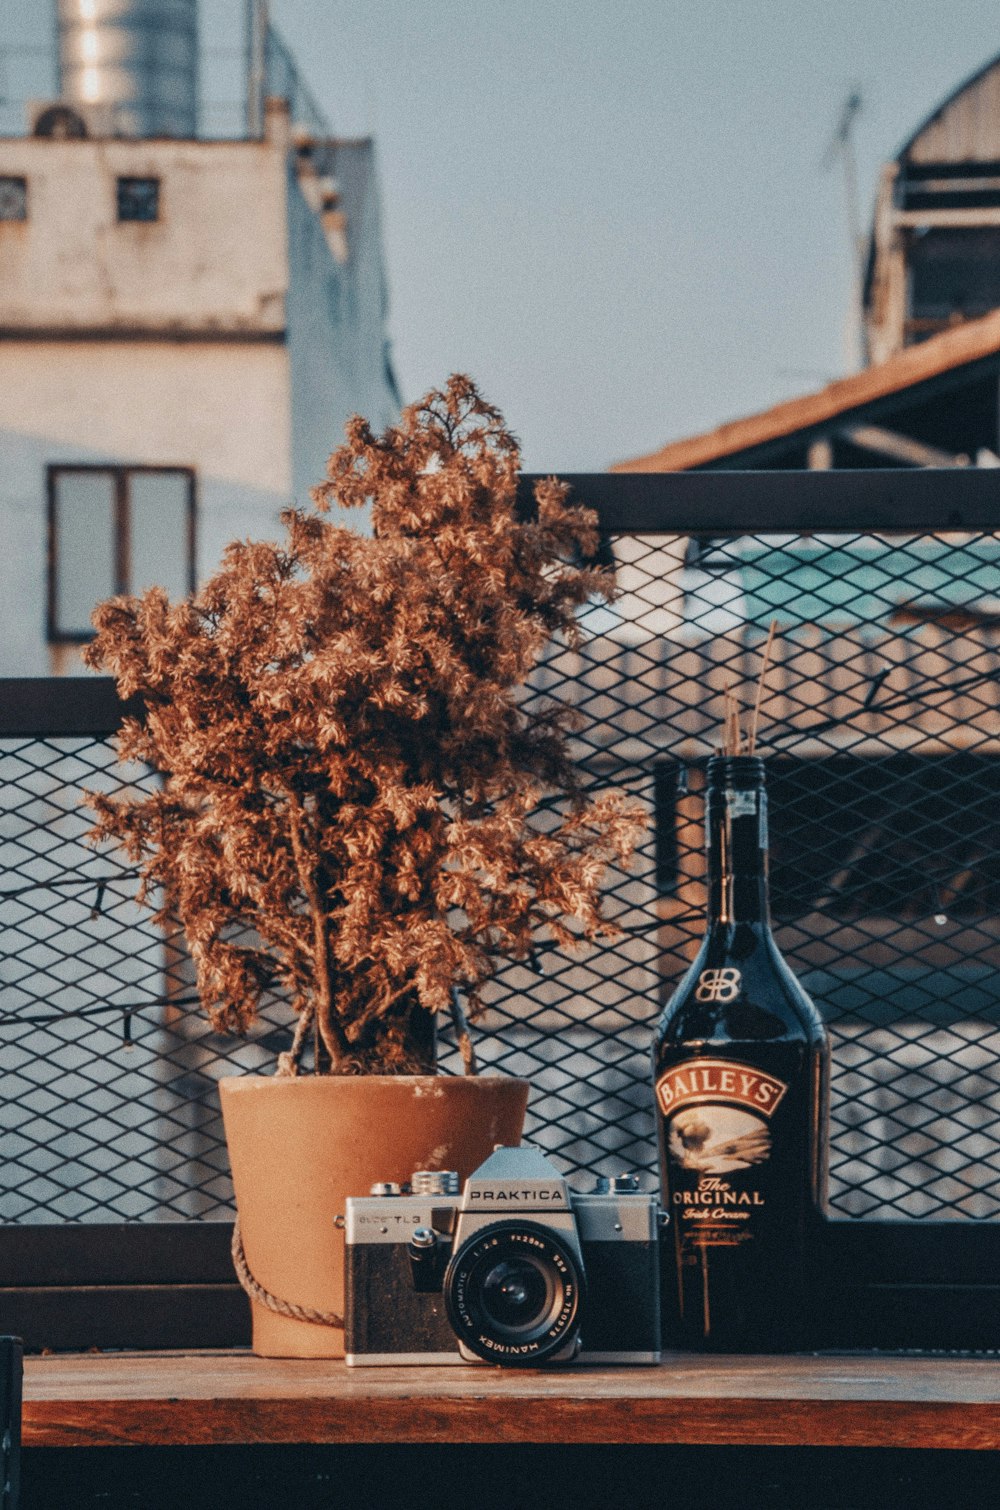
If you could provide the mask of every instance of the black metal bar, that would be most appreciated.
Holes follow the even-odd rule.
[[[230,1222],[192,1221],[188,1222],[8,1224],[0,1228],[0,1288],[10,1288],[29,1283],[35,1287],[219,1284],[231,1283],[235,1279],[230,1252],[232,1228]]]
[[[117,1285],[224,1284],[233,1280],[230,1244],[232,1229],[230,1222],[195,1221],[187,1222],[87,1223],[7,1225],[0,1229],[0,1288],[18,1286],[29,1276],[34,1287]],[[858,1221],[837,1219],[821,1222],[816,1241],[817,1261],[826,1272],[850,1277],[857,1285],[1000,1285],[1000,1221]]]
[[[4,1510],[18,1510],[19,1500],[22,1376],[23,1371],[21,1338],[13,1336],[2,1336],[0,1340],[0,1507]]]
[[[920,1285],[925,1286],[1000,1286],[1000,1221],[860,1221],[840,1219],[823,1222],[816,1241],[821,1265],[830,1274],[860,1286]],[[1000,1333],[1000,1317],[993,1317],[994,1328]]]
[[[0,1301],[6,1325],[17,1326],[27,1352],[122,1349],[177,1350],[248,1347],[251,1334],[248,1298],[235,1280],[227,1284],[172,1284],[157,1286],[113,1286],[21,1287],[0,1291]]]
[[[963,189],[936,186],[929,191],[921,191],[906,185],[903,192],[902,207],[905,211],[933,210],[960,210],[969,209],[979,211],[1000,207],[1000,192],[993,188]]]
[[[949,179],[1000,178],[1000,160],[949,162],[905,163],[902,168],[901,177],[904,183],[915,182],[938,179]]]
[[[57,533],[56,472],[50,465],[46,470],[46,581],[45,632],[48,643],[53,643],[57,624],[57,598],[58,594],[57,573],[58,558],[57,549]]]
[[[862,471],[814,471],[633,473],[560,473],[571,486],[571,501],[597,509],[602,529],[606,531],[698,535],[773,533],[890,533],[1000,528],[1000,469],[892,469]],[[541,474],[521,474],[518,505],[530,514],[532,489]]]
[[[187,559],[188,572],[187,577],[189,593],[194,593],[197,585],[197,538],[198,532],[196,474],[194,468],[189,468],[188,474],[187,518],[186,523]]]
[[[113,679],[109,677],[55,677],[51,678],[0,678],[0,738],[108,737],[116,732],[126,714],[141,716],[144,705],[137,698],[124,704],[118,697]]]
[[[813,1317],[815,1347],[833,1349],[1000,1351],[1000,1222],[866,1222],[825,1221],[815,1236],[811,1262],[811,1288],[816,1298]]]
[[[830,1275],[825,1284],[814,1287],[812,1350],[835,1352],[938,1352],[972,1354],[1000,1353],[1000,1287],[988,1286],[863,1285],[846,1275]]]
[[[231,1229],[227,1223],[153,1224],[25,1228],[3,1232],[0,1302],[7,1325],[16,1325],[29,1349],[141,1348],[244,1347],[250,1339],[247,1300],[234,1280],[228,1250]],[[813,1346],[830,1349],[938,1349],[986,1352],[1000,1350],[1000,1285],[989,1281],[1000,1272],[1000,1223],[861,1223],[825,1222],[813,1243],[811,1287],[815,1297]],[[28,1265],[19,1284],[8,1283],[20,1262]]]

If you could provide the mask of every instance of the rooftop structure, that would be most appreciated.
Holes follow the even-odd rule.
[[[964,83],[925,120],[882,171],[865,282],[865,313],[869,367],[825,387],[614,465],[616,471],[998,465],[1000,446],[997,393],[1000,380],[1000,221],[1000,55]]]
[[[712,469],[968,465],[973,461],[995,466],[1000,446],[997,387],[1000,376],[1000,315],[1000,311],[965,323],[828,386],[697,435],[671,442],[651,453],[614,464],[610,470],[642,472]]]
[[[17,21],[8,18],[0,37],[0,136],[35,132],[41,121],[43,134],[71,134],[82,129],[94,135],[205,138],[262,137],[265,99],[275,96],[287,100],[292,123],[318,138],[333,135],[331,124],[314,98],[293,55],[270,21],[268,0],[44,0],[35,7],[20,9]]]
[[[1000,306],[1000,55],[961,85],[925,120],[881,172],[865,282],[865,330],[869,359],[876,363],[955,324],[982,316]]]
[[[198,78],[198,0],[57,0],[59,94],[62,101],[85,110],[105,109],[116,130],[130,135],[194,137],[197,133]]]

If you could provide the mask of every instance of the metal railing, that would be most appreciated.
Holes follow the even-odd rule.
[[[292,123],[320,140],[334,135],[331,124],[316,99],[292,50],[274,25],[268,23],[260,35],[260,58],[254,61],[247,20],[230,0],[217,0],[210,6],[204,4],[198,51],[199,74],[198,137],[205,140],[248,140],[261,135],[264,99],[273,96],[287,101]],[[45,0],[37,15],[26,12],[17,25],[0,11],[0,22],[6,27],[0,38],[0,137],[27,134],[31,109],[40,102],[59,99],[58,49],[51,18],[44,14],[50,0]],[[131,110],[103,100],[103,115],[114,124],[124,124]]]
[[[825,1014],[833,1042],[830,1216],[840,1228],[909,1224],[934,1245],[1000,1216],[1000,557],[1000,484],[993,473],[696,474],[573,478],[576,495],[600,509],[604,557],[618,564],[619,600],[584,613],[580,648],[552,646],[529,692],[576,708],[575,755],[592,782],[624,788],[646,805],[651,823],[635,867],[610,878],[606,902],[622,933],[611,945],[567,957],[547,949],[501,970],[491,987],[477,1047],[486,1066],[532,1079],[528,1132],[571,1176],[634,1167],[656,1178],[647,1054],[652,1024],[701,937],[703,910],[701,780],[731,684],[749,698],[770,621],[779,621],[761,720],[761,745],[770,765],[773,903],[779,944]],[[6,684],[0,721],[0,1053],[4,1058],[2,1220],[16,1225],[222,1223],[230,1213],[230,1191],[214,1082],[221,1074],[265,1068],[287,1037],[288,1013],[275,1001],[246,1041],[217,1037],[198,1012],[184,950],[136,909],[129,865],[85,847],[81,792],[139,784],[149,776],[114,768],[111,739],[119,712],[109,683],[85,680]],[[441,1069],[458,1073],[460,1059],[442,1030]]]

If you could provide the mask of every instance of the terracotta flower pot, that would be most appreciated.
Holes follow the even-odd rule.
[[[220,1095],[244,1250],[253,1279],[278,1298],[323,1314],[343,1312],[343,1236],[334,1224],[349,1195],[364,1195],[379,1180],[404,1181],[418,1168],[456,1169],[463,1181],[498,1143],[519,1143],[529,1091],[528,1082],[508,1077],[388,1076],[278,1078],[243,1076],[220,1080]],[[277,1314],[252,1300],[254,1351],[269,1357],[343,1357],[343,1331]]]

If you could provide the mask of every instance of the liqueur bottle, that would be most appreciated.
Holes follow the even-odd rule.
[[[652,1048],[663,1198],[669,1217],[665,1248],[665,1338],[667,1345],[704,1349],[780,1351],[808,1345],[804,1261],[809,1232],[825,1199],[825,1133],[829,1051],[821,1017],[779,953],[769,926],[767,887],[767,813],[763,760],[752,755],[716,757],[708,762],[706,800],[708,879],[707,933],[695,959],[663,1013]]]

